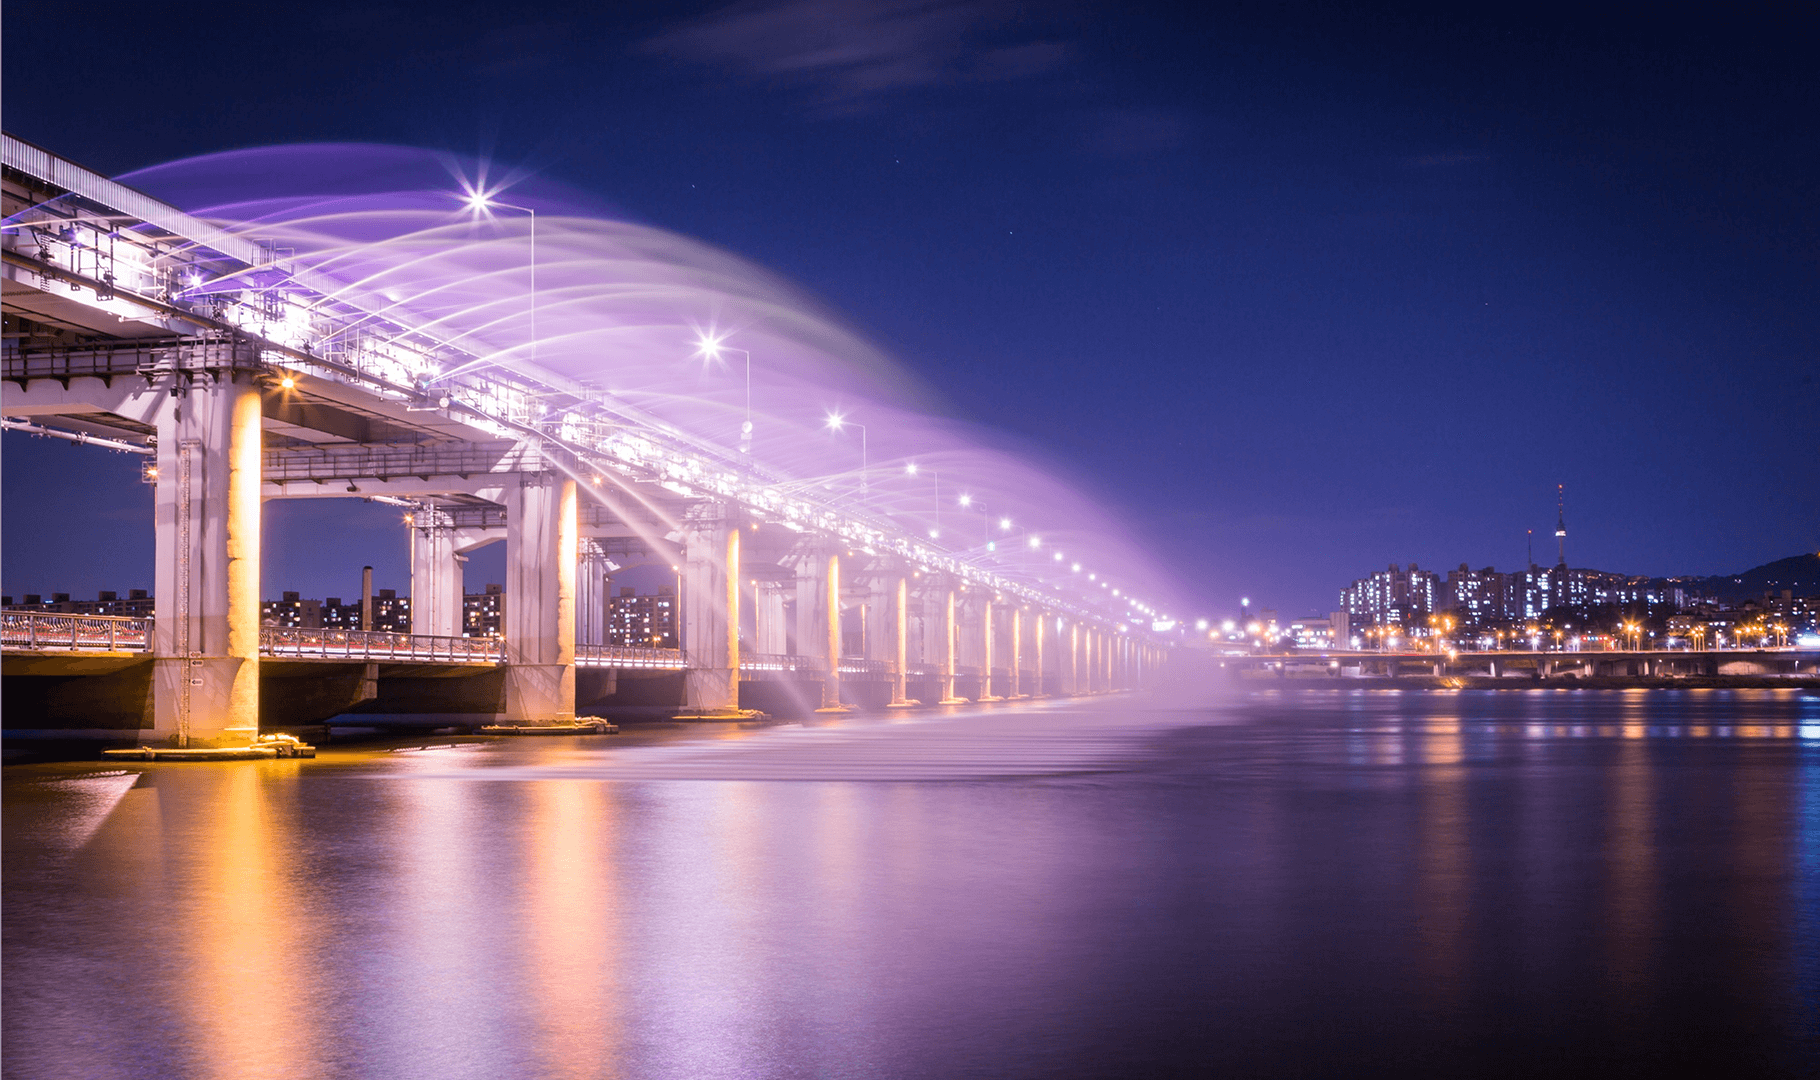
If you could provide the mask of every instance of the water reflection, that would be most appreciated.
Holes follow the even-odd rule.
[[[1626,739],[1608,773],[1609,799],[1606,866],[1608,903],[1606,933],[1609,952],[1608,968],[1616,985],[1615,994],[1632,1002],[1651,985],[1650,968],[1659,913],[1656,908],[1658,884],[1656,879],[1653,762],[1646,746],[1640,744],[1643,724],[1625,724]]]
[[[1806,1059],[1820,986],[1820,757],[1820,701],[1808,696],[1552,693],[1273,695],[1198,711],[1144,711],[1124,702],[800,728],[378,754],[354,751],[244,768],[12,768],[5,789],[5,1028],[8,1076],[547,1077],[1338,1075],[1367,1060],[1418,1062],[1406,1072],[1538,1072],[1567,1060],[1593,1073],[1715,1069],[1747,1058],[1760,1073]]]
[[[535,1012],[537,1076],[589,1078],[616,1074],[618,951],[614,918],[617,853],[612,842],[615,824],[612,804],[603,785],[570,781],[527,785],[526,888],[514,917],[524,940],[518,951],[531,966],[526,989]]]
[[[280,839],[291,835],[274,804],[283,790],[259,769],[225,769],[211,786],[195,793],[200,801],[184,819],[198,826],[186,837],[184,850],[196,859],[177,883],[183,899],[174,934],[190,959],[194,988],[183,997],[189,1026],[197,1034],[196,1074],[230,1078],[294,1071],[312,1062],[318,1040],[310,1025],[314,1010],[296,1008],[312,996],[310,954],[315,938],[310,898],[291,889]]]

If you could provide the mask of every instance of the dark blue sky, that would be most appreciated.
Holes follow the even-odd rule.
[[[369,140],[482,152],[599,195],[626,214],[725,246],[803,282],[942,390],[953,413],[1012,432],[1123,512],[1204,611],[1226,610],[1241,593],[1289,611],[1326,610],[1347,581],[1389,562],[1518,566],[1526,528],[1552,533],[1555,483],[1567,484],[1572,563],[1651,574],[1727,572],[1820,546],[1820,342],[1816,34],[1789,9],[1731,8],[1698,16],[1622,12],[1422,14],[1318,5],[1185,8],[1090,4],[770,2],[725,7],[644,5],[313,4],[270,15],[250,7],[86,4],[77,46],[64,4],[16,0],[6,7],[5,128],[113,174],[193,153],[279,142]],[[150,573],[148,513],[93,509],[95,453],[5,436],[6,591],[142,587]],[[351,592],[345,565],[373,561],[402,591],[404,545],[383,508],[275,509],[277,531],[347,518],[339,543],[277,540],[267,563],[267,591]],[[148,501],[128,476],[100,495]]]

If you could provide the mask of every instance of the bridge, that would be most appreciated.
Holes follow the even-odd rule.
[[[1516,678],[1540,681],[1606,678],[1657,679],[1739,676],[1764,676],[1809,679],[1820,677],[1820,649],[1795,646],[1750,648],[1670,650],[1615,649],[1611,650],[1497,650],[1444,652],[1418,651],[1315,651],[1290,654],[1244,654],[1216,656],[1217,661],[1229,670],[1270,673],[1287,678],[1298,674],[1370,679],[1393,679],[1404,676]]]
[[[1143,686],[1164,662],[1165,643],[1148,633],[1150,608],[1113,590],[1074,587],[1012,566],[994,548],[954,548],[867,502],[867,484],[815,483],[760,465],[745,448],[723,446],[539,360],[536,225],[532,217],[530,338],[503,346],[380,283],[361,250],[312,257],[255,235],[255,227],[206,221],[9,135],[0,146],[4,175],[5,424],[143,457],[155,504],[155,619],[5,617],[8,694],[80,655],[148,666],[118,693],[133,698],[122,731],[148,743],[196,747],[245,745],[278,715],[375,707],[388,669],[400,683],[399,702],[437,680],[492,680],[455,712],[504,725],[567,725],[585,707],[673,692],[675,708],[691,715],[741,717],[773,681],[813,681],[819,708],[884,707]],[[269,500],[359,498],[398,506],[411,546],[411,635],[261,627],[262,506]],[[604,590],[608,570],[633,560],[669,564],[678,576],[681,650],[605,645]],[[462,638],[462,557],[500,541],[507,545],[507,597],[500,639]],[[342,665],[346,692],[305,692],[304,681],[328,679],[322,665]],[[456,283],[486,302],[495,274]]]

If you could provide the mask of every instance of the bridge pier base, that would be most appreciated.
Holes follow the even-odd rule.
[[[223,371],[210,384],[198,380],[180,396],[170,399],[159,415],[155,517],[154,737],[176,748],[248,747],[258,737],[261,531],[262,407],[260,391],[249,375]]]

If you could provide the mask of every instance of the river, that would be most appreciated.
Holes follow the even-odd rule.
[[[4,1072],[7,1077],[531,1078],[1644,1075],[1802,1075],[1820,1063],[1820,696],[1810,691],[1531,691],[1260,691],[1193,706],[1123,697],[796,725],[640,728],[593,739],[331,745],[315,760],[195,765],[36,764],[4,769]]]

